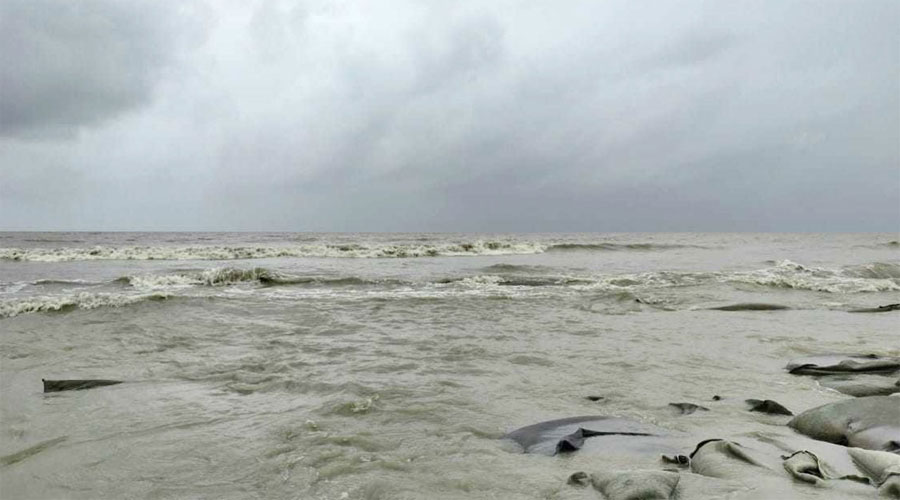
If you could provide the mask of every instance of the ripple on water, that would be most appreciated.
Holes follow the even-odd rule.
[[[62,436],[44,441],[20,451],[6,456],[0,457],[0,465],[7,466],[20,462],[30,457],[38,454],[54,446],[67,440],[69,436]]]
[[[552,361],[544,357],[520,354],[508,357],[507,359],[510,363],[518,365],[544,366],[549,367],[555,365]]]

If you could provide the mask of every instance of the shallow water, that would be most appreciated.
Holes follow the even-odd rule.
[[[524,456],[499,437],[515,428],[548,419],[594,414],[622,416],[703,437],[783,429],[784,419],[746,412],[743,398],[775,399],[796,412],[847,397],[782,370],[789,358],[826,352],[859,352],[900,355],[900,313],[852,314],[848,310],[900,302],[900,246],[897,234],[587,234],[551,235],[424,234],[0,233],[0,457],[0,497],[20,498],[582,498],[565,480],[575,470],[635,466],[626,458]],[[41,379],[104,378],[126,380],[124,384],[76,392],[42,393]],[[753,301],[788,306],[784,311],[714,311],[710,307]],[[679,417],[666,404],[684,401],[705,405],[712,410]],[[801,499],[822,493],[796,488]]]

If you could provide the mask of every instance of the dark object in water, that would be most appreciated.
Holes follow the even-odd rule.
[[[883,312],[896,311],[900,310],[900,303],[895,303],[882,306],[871,308],[862,308],[850,310],[849,312],[854,313],[878,313]]]
[[[585,400],[586,399],[590,401],[595,402],[601,401],[605,399],[605,397],[601,396],[597,396],[591,395],[593,396],[586,396]]]
[[[567,480],[567,484],[575,486],[584,487],[590,484],[590,478],[587,473],[582,471],[571,474]]]
[[[664,463],[671,464],[675,464],[681,466],[686,466],[690,464],[690,457],[680,454],[676,455],[662,455],[661,459]]]
[[[736,304],[710,308],[710,310],[727,311],[763,311],[786,310],[791,308],[785,306],[776,304],[756,303],[740,303]]]
[[[653,434],[637,432],[598,431],[591,430],[582,428],[578,428],[575,432],[562,437],[556,444],[555,454],[577,451],[583,446],[586,438],[602,436],[622,435],[627,436],[650,436]]]
[[[503,437],[519,444],[525,453],[536,453],[550,456],[578,450],[585,446],[588,438],[595,438],[606,443],[613,449],[629,449],[629,444],[622,440],[636,440],[631,447],[644,454],[648,450],[666,452],[667,448],[659,449],[657,441],[664,430],[654,426],[624,419],[604,416],[581,416],[554,420],[531,425],[513,431]]]
[[[873,354],[854,354],[850,355],[823,355],[796,359],[789,362],[786,367],[789,373],[797,375],[828,375],[858,373],[892,373],[900,370],[900,357],[881,356]]]
[[[714,395],[712,398],[713,401],[719,401],[723,399],[720,395]]]
[[[42,379],[43,385],[43,392],[54,392],[74,390],[81,390],[104,386],[119,384],[124,381],[92,379],[78,380],[52,380]]]
[[[756,412],[760,412],[770,414],[775,414],[793,416],[792,412],[782,405],[772,400],[747,399],[746,401],[751,407],[749,411]]]
[[[669,406],[674,408],[680,411],[680,414],[684,415],[691,414],[699,410],[702,411],[708,411],[708,408],[691,403],[669,403],[668,407]]]

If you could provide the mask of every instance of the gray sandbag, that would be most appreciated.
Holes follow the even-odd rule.
[[[857,468],[870,479],[873,484],[879,487],[879,491],[884,490],[884,493],[891,493],[893,490],[896,497],[900,498],[900,466],[900,455],[888,452],[868,450],[857,448],[848,448],[848,452]]]
[[[828,473],[824,470],[825,466],[821,463],[816,455],[811,452],[803,450],[796,452],[789,456],[785,457],[784,466],[785,470],[794,477],[802,481],[814,484],[817,484],[829,477]]]
[[[603,416],[580,416],[542,422],[517,429],[507,434],[504,438],[516,442],[525,453],[552,455],[588,448],[593,453],[603,454],[612,451],[649,455],[672,452],[672,447],[668,446],[664,436],[666,431],[656,426],[626,419]]]
[[[680,478],[678,473],[663,471],[638,470],[638,471],[596,473],[590,475],[591,483],[595,489],[603,494],[606,499],[611,500],[664,500],[676,498],[676,491]]]
[[[900,499],[900,475],[893,475],[880,486],[878,491],[880,496],[895,499]]]
[[[782,457],[784,460],[784,469],[793,477],[802,481],[818,485],[822,485],[825,481],[834,480],[849,480],[858,482],[864,484],[871,484],[870,478],[862,474],[841,474],[824,461],[816,454],[808,450],[800,450],[790,455]]]
[[[900,357],[882,356],[871,354],[853,354],[847,355],[835,354],[798,358],[790,361],[785,368],[789,373],[797,375],[823,375],[865,373],[892,373],[900,371]]]
[[[876,375],[857,375],[852,377],[842,376],[834,376],[822,377],[817,381],[820,385],[854,397],[862,397],[882,395],[888,395],[900,393],[900,384],[898,380],[888,377]]]
[[[762,456],[736,442],[718,439],[713,439],[700,442],[690,456],[691,471],[705,476],[726,479],[741,478],[746,476],[748,467],[759,469],[749,474],[760,473],[771,471]]]
[[[900,397],[888,396],[872,396],[846,400],[828,404],[809,410],[793,418],[788,424],[792,428],[812,438],[837,444],[874,450],[889,451],[900,451]]]
[[[677,403],[669,403],[668,406],[676,410],[679,414],[683,415],[687,415],[695,413],[697,411],[709,411],[709,409],[705,407],[692,403],[682,402]]]
[[[740,436],[741,442],[722,440],[710,440],[701,442],[691,456],[691,471],[696,474],[732,483],[738,483],[752,491],[756,498],[788,498],[798,488],[823,488],[848,497],[855,495],[866,496],[874,492],[875,483],[854,462],[848,454],[848,448],[822,441],[817,441],[798,435],[788,435],[754,432]],[[680,489],[684,495],[692,491],[690,483],[683,483]]]

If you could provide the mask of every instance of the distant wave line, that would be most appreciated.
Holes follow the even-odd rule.
[[[419,244],[317,244],[282,246],[131,246],[113,247],[107,246],[43,248],[0,248],[0,259],[13,261],[58,262],[88,260],[235,260],[290,257],[350,258],[403,258],[488,255],[519,255],[536,254],[551,251],[655,251],[682,248],[704,248],[695,246],[649,243],[617,243],[609,242],[587,243],[545,243],[526,241],[506,241],[477,240],[469,242],[462,242],[437,245]]]
[[[332,244],[281,246],[192,246],[180,247],[168,246],[146,247],[109,247],[99,246],[88,248],[75,247],[57,248],[0,248],[0,259],[15,261],[56,262],[87,260],[234,260],[291,257],[356,258],[403,258],[478,255],[506,255],[543,253],[547,248],[543,244],[531,242],[479,241],[437,245],[392,244],[384,245],[349,244],[343,245]]]

